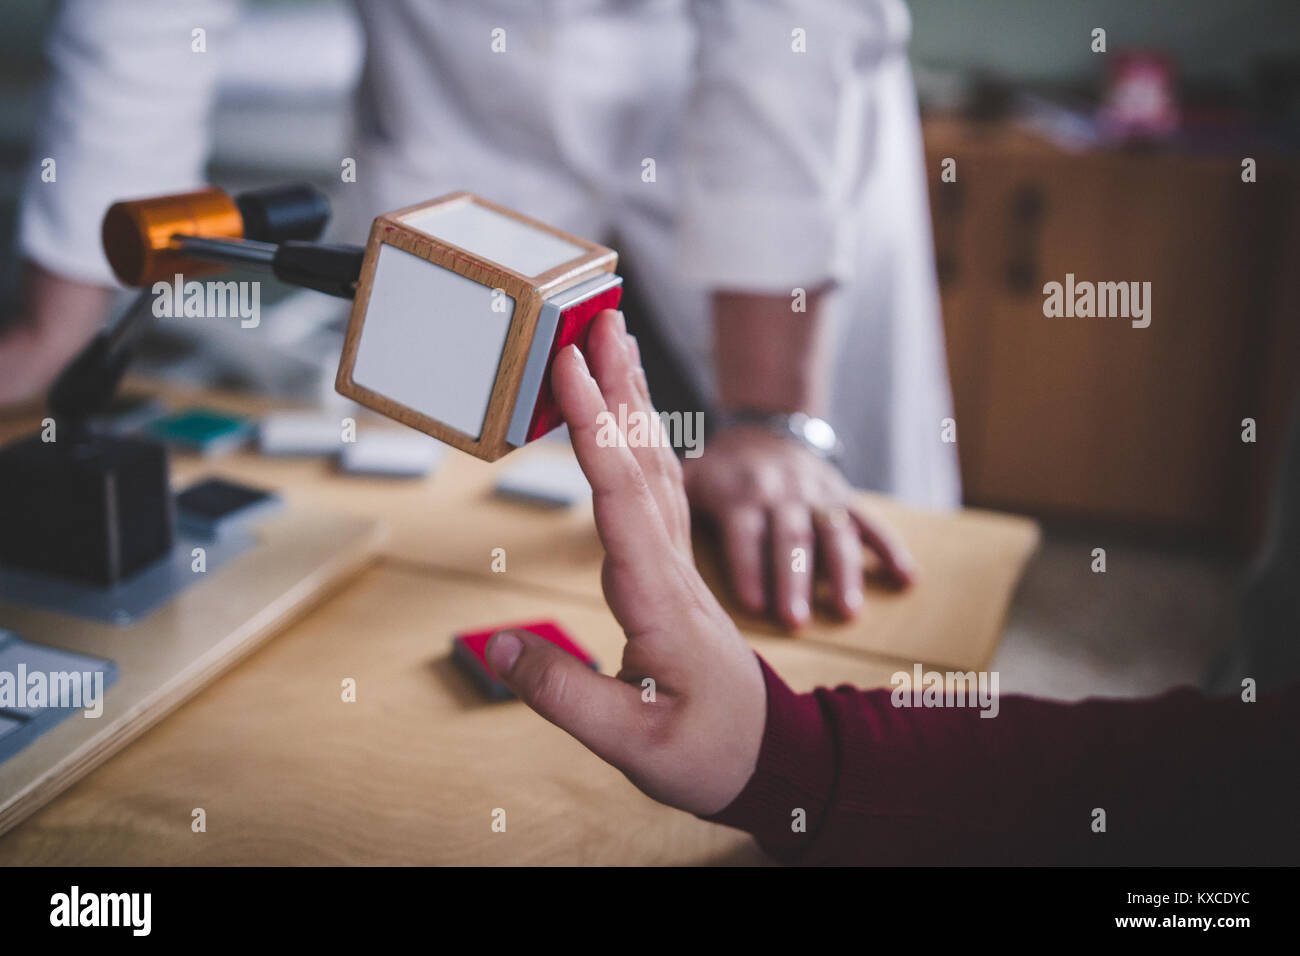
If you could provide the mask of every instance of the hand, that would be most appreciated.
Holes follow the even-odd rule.
[[[112,290],[56,276],[32,263],[26,263],[22,276],[22,306],[19,314],[0,336],[0,406],[25,402],[41,396],[66,364],[97,332],[112,298]]]
[[[519,698],[614,766],[651,798],[702,816],[723,810],[742,790],[756,767],[766,717],[766,691],[758,660],[697,573],[691,556],[688,512],[678,461],[670,448],[601,446],[598,416],[624,403],[630,413],[654,414],[634,341],[627,336],[621,313],[606,310],[596,318],[587,344],[594,380],[581,353],[572,345],[555,357],[551,385],[567,423],[576,456],[591,485],[596,526],[606,554],[601,575],[605,597],[627,638],[618,678],[599,675],[562,650],[529,632],[511,631],[494,635],[485,650],[490,666]],[[643,678],[654,680],[654,702],[644,699]]]
[[[794,441],[753,426],[738,425],[722,431],[707,442],[702,457],[685,462],[685,488],[695,512],[711,518],[720,535],[731,585],[743,608],[758,615],[771,609],[788,627],[797,628],[810,618],[816,558],[825,567],[836,612],[843,618],[851,618],[863,604],[863,541],[880,558],[884,569],[895,582],[906,587],[916,578],[915,562],[890,527],[865,515],[855,504],[852,490],[834,466]],[[806,570],[794,570],[793,551],[801,547],[807,557]]]

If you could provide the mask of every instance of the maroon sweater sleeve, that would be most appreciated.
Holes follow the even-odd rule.
[[[1238,697],[1208,698],[1189,688],[1142,700],[1095,699],[1073,704],[1004,695],[994,718],[982,718],[978,709],[894,707],[889,689],[862,691],[846,686],[796,695],[762,660],[769,706],[760,757],[751,781],[731,805],[709,819],[751,832],[767,852],[783,862],[859,864],[1149,864],[1300,863],[1300,830],[1293,817],[1300,798],[1296,745],[1300,738],[1300,687],[1274,691],[1249,704]]]

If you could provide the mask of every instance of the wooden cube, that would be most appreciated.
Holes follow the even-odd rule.
[[[614,273],[618,256],[613,250],[568,234],[464,191],[377,217],[371,228],[336,381],[338,393],[480,458],[492,461],[561,423],[549,386],[550,363],[559,349],[575,343],[582,347],[592,318],[602,309],[618,307],[622,280]]]

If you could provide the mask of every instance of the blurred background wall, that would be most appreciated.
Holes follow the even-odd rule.
[[[1021,82],[1068,82],[1095,75],[1100,67],[1087,45],[1076,40],[1098,26],[1107,28],[1113,45],[1150,46],[1166,49],[1189,78],[1220,80],[1243,87],[1249,84],[1254,62],[1264,56],[1295,55],[1300,48],[1300,4],[1277,0],[997,0],[907,0],[913,16],[912,60],[916,65],[992,71]]]

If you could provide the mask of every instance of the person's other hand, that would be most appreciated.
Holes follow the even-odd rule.
[[[828,578],[835,610],[844,618],[852,617],[863,603],[864,543],[879,557],[883,569],[898,585],[911,585],[916,575],[916,564],[897,535],[886,524],[868,515],[855,503],[852,489],[833,465],[794,441],[753,426],[736,425],[717,434],[706,443],[703,455],[685,463],[685,488],[696,513],[710,519],[719,533],[731,588],[742,606],[752,614],[773,613],[789,627],[799,627],[810,618],[815,573],[820,565]],[[796,570],[795,549],[802,549],[807,565]]]
[[[661,802],[704,816],[722,810],[741,792],[756,767],[766,717],[766,691],[758,660],[697,573],[690,550],[689,519],[679,463],[670,448],[602,445],[598,439],[602,413],[626,404],[629,413],[654,414],[634,341],[627,336],[621,313],[605,311],[596,318],[586,347],[591,369],[572,345],[555,357],[551,386],[567,423],[576,456],[591,485],[596,526],[606,554],[601,575],[605,596],[627,639],[618,678],[601,675],[540,637],[520,630],[493,635],[486,652],[490,666],[521,700],[620,770],[642,791]]]
[[[20,313],[0,332],[0,406],[24,403],[41,397],[65,365],[98,331],[112,299],[113,290],[64,278],[29,262],[23,269]]]

